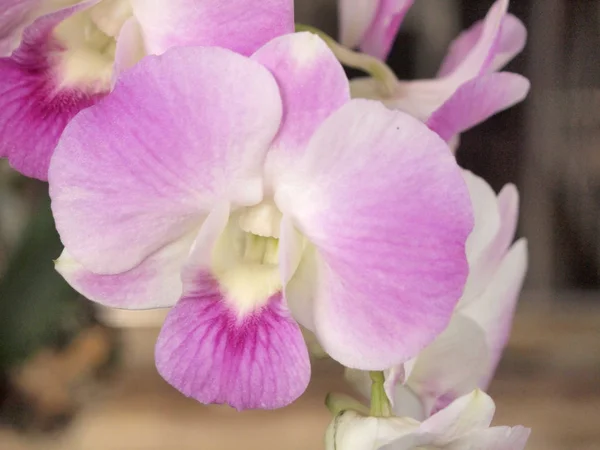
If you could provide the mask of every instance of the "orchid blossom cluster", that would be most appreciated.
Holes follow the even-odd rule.
[[[498,71],[524,48],[527,31],[518,19],[508,13],[508,0],[496,0],[485,18],[460,35],[452,44],[435,80],[400,81],[383,62],[412,0],[339,0],[341,43],[308,26],[294,25],[293,0],[0,0],[0,155],[24,175],[48,181],[55,223],[65,248],[56,262],[57,271],[84,296],[106,306],[130,309],[171,308],[156,345],[157,371],[180,392],[203,403],[227,404],[238,409],[284,407],[302,395],[310,379],[310,356],[302,332],[312,332],[325,353],[347,368],[347,377],[366,402],[331,395],[327,403],[336,414],[326,436],[327,449],[459,449],[516,450],[524,448],[529,432],[526,428],[490,427],[494,402],[485,393],[506,342],[527,264],[527,247],[523,239],[513,244],[518,212],[518,191],[509,184],[497,196],[484,180],[459,167],[454,156],[460,133],[524,99],[530,86],[524,76]],[[369,76],[349,81],[342,65],[360,68]]]

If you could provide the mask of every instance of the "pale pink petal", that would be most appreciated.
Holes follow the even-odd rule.
[[[353,100],[331,116],[312,138],[303,159],[287,168],[275,190],[275,202],[284,215],[290,215],[297,229],[316,246],[317,284],[314,291],[316,333],[327,353],[346,366],[366,370],[383,370],[408,360],[428,344],[447,326],[453,309],[462,292],[467,273],[465,242],[472,227],[472,213],[467,190],[453,156],[446,145],[422,123],[405,114],[388,110],[377,102]]]
[[[294,318],[303,326],[314,333],[316,330],[314,312],[314,294],[316,287],[318,274],[317,255],[316,250],[313,246],[309,244],[302,254],[302,258],[299,262],[293,276],[285,286],[285,298]],[[289,251],[288,240],[280,239],[280,257]]]
[[[341,65],[322,39],[311,33],[304,32],[284,36],[271,41],[251,57],[270,70],[277,80],[281,94],[284,109],[281,127],[268,156],[267,171],[272,177],[282,170],[278,165],[278,161],[283,158],[288,165],[288,159],[300,156],[304,152],[309,140],[321,123],[350,99],[348,80]]]
[[[181,273],[190,251],[193,237],[189,237],[168,245],[147,258],[131,270],[117,275],[97,275],[87,270],[73,258],[65,250],[56,262],[56,269],[67,281],[71,286],[87,298],[91,300],[111,307],[131,309],[147,309],[173,306],[182,295],[182,286]]]
[[[471,393],[458,398],[445,408],[433,415],[422,423],[421,430],[430,433],[435,437],[432,443],[442,448],[449,443],[471,432],[479,430],[487,429],[491,423],[495,412],[495,405],[490,396],[480,390],[476,390]]]
[[[481,123],[497,113],[509,108],[524,100],[530,88],[530,82],[524,77],[515,73],[502,72],[494,73],[475,78],[460,86],[448,100],[439,108],[435,111],[427,121],[429,128],[435,131],[447,142],[460,133]]]
[[[498,207],[501,219],[501,226],[497,235],[490,248],[490,253],[498,255],[504,255],[513,242],[518,222],[519,200],[519,195],[515,184],[508,184],[503,187],[498,195]]]
[[[447,450],[524,450],[531,432],[530,429],[520,426],[514,427],[495,427],[483,430],[479,430],[468,434],[463,437],[456,440],[443,448]]]
[[[299,328],[283,305],[281,294],[273,295],[264,307],[248,316],[241,317],[229,307],[216,282],[205,273],[199,273],[187,286],[185,295],[170,312],[159,336],[156,348],[156,363],[159,373],[172,385],[186,395],[204,403],[227,404],[239,410],[252,408],[271,409],[282,407],[292,402],[302,394],[308,385],[310,374],[310,366],[308,352]]]
[[[54,27],[67,17],[95,2],[87,2],[40,18],[25,30],[21,44],[9,58],[0,58],[0,157],[7,157],[14,168],[25,175],[45,180],[47,179],[49,162],[58,140],[68,122],[81,110],[91,105],[106,93],[84,87],[64,86],[57,65],[57,54],[64,50],[59,42],[53,38],[51,34]]]
[[[145,51],[144,44],[139,24],[135,18],[131,17],[122,26],[117,39],[114,64],[113,69],[113,81],[115,82],[121,72],[131,68],[145,56]]]
[[[479,229],[486,228],[485,235],[495,234],[492,240],[478,240],[479,244],[470,237],[467,243],[467,253],[470,269],[468,281],[458,308],[463,308],[477,299],[488,286],[492,277],[506,254],[514,238],[518,220],[519,196],[515,186],[511,184],[505,185],[494,202],[489,194],[481,195],[491,189],[484,180],[471,174],[468,184],[472,200],[473,198],[476,221],[474,233],[483,233]],[[500,223],[499,228],[496,217],[500,214]],[[492,213],[492,208],[498,211]],[[476,223],[479,217],[479,225]]]
[[[440,409],[459,397],[467,394],[477,388],[479,380],[486,372],[490,356],[487,345],[485,331],[473,320],[459,314],[455,314],[446,330],[418,355],[407,383],[411,390],[417,394],[421,400],[427,416],[432,412]]]
[[[406,372],[412,372],[413,364],[409,364],[409,362],[392,367],[384,372],[385,376],[384,388],[387,396],[392,406],[395,406],[395,395],[396,387],[403,385],[406,381],[408,377],[409,373]],[[406,369],[409,367],[409,370]]]
[[[135,16],[141,25],[148,53],[160,54],[174,46],[219,46],[249,56],[272,39],[283,34],[292,33],[294,29],[293,0],[168,0],[130,0]]]
[[[489,64],[488,71],[496,71],[501,69],[517,55],[521,52],[525,45],[527,37],[527,31],[524,25],[518,18],[511,14],[507,14],[503,19],[493,50],[493,55]],[[453,41],[438,73],[439,78],[445,76],[453,72],[481,39],[484,22],[479,21],[459,35],[457,39]]]
[[[451,79],[429,79],[410,81],[398,81],[392,95],[383,91],[381,83],[377,80],[367,77],[354,78],[350,83],[352,98],[367,98],[383,102],[388,108],[403,111],[424,122],[448,99],[464,81]]]
[[[338,11],[340,34],[340,42],[347,47],[352,48],[358,47],[361,43],[371,24],[375,18],[381,0],[338,0]]]
[[[401,24],[406,14],[414,2],[414,0],[379,0],[379,6],[376,14],[362,40],[360,47],[364,52],[383,60],[386,59],[391,49]]]
[[[424,420],[427,416],[422,402],[418,395],[407,385],[398,385],[395,390],[393,410],[395,415],[402,417],[410,417],[416,420]]]
[[[474,226],[472,231],[468,238],[466,248],[468,260],[471,268],[480,260],[481,256],[488,248],[496,237],[501,227],[501,219],[496,194],[490,185],[482,178],[467,170],[463,170],[462,173],[467,186],[473,207],[474,219]]]
[[[504,258],[483,294],[478,298],[471,301],[468,305],[461,309],[461,313],[471,318],[481,326],[486,335],[486,340],[490,350],[490,361],[485,372],[480,379],[480,386],[485,388],[491,380],[498,364],[509,337],[514,313],[526,272],[528,256],[526,240],[522,239],[515,244]]]
[[[182,48],[173,49],[161,57],[148,57],[121,76],[112,94],[93,107],[84,111],[69,125],[59,144],[50,168],[50,189],[57,226],[63,242],[73,257],[91,271],[106,274],[120,273],[131,269],[160,248],[199,227],[206,214],[220,201],[229,201],[236,205],[256,204],[262,199],[261,165],[269,145],[278,130],[281,116],[281,102],[276,82],[268,71],[259,64],[227,50],[216,48]]]

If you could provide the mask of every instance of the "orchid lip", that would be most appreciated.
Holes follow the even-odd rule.
[[[264,306],[271,296],[281,291],[282,283],[279,268],[279,227],[282,215],[272,202],[265,201],[232,214],[228,224],[215,245],[212,258],[212,271],[230,305],[240,317],[244,317]]]

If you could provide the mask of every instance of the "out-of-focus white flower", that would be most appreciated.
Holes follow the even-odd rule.
[[[373,450],[381,448],[388,450],[437,450],[441,449],[452,450],[522,450],[525,446],[531,431],[521,426],[511,427],[490,427],[495,410],[494,401],[482,391],[476,390],[471,393],[456,400],[446,407],[422,422],[406,417],[371,417],[352,410],[343,411],[331,422],[326,435],[326,450]]]

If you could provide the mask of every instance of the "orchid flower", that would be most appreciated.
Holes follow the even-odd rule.
[[[198,45],[221,46],[246,55],[251,54],[274,37],[293,31],[293,0],[287,0],[135,0],[88,0],[81,2],[70,0],[0,0],[0,125],[0,157],[7,157],[14,168],[26,175],[45,180],[51,156],[64,127],[79,111],[91,105],[110,92],[117,74],[130,67],[147,54],[159,54],[173,46]]]
[[[326,436],[326,450],[373,450],[383,448],[387,450],[464,450],[468,449],[487,450],[524,450],[531,431],[521,426],[511,427],[490,427],[495,411],[495,405],[492,399],[482,391],[476,390],[471,393],[457,399],[446,407],[422,422],[406,417],[379,417],[365,416],[358,412],[351,410],[341,412],[329,426]]]
[[[350,100],[348,81],[339,62],[321,39],[311,33],[297,33],[274,39],[248,58],[219,48],[175,48],[158,57],[146,58],[121,76],[111,95],[77,115],[64,132],[50,166],[49,178],[53,212],[65,249],[56,268],[81,294],[106,305],[132,309],[171,307],[156,347],[156,365],[164,378],[183,393],[205,403],[226,403],[237,408],[276,408],[290,403],[305,390],[310,374],[308,353],[297,322],[316,334],[327,353],[346,366],[377,371],[411,359],[446,327],[468,277],[465,244],[472,227],[472,212],[464,179],[447,145],[418,120],[369,100]]]
[[[523,238],[511,246],[517,223],[519,198],[514,184],[505,186],[497,197],[484,180],[465,170],[463,175],[468,187],[474,210],[475,224],[466,246],[469,265],[469,275],[463,296],[458,304],[448,327],[436,340],[415,358],[405,364],[387,371],[385,388],[397,415],[423,420],[455,399],[477,388],[486,389],[494,373],[508,339],[515,308],[527,267],[527,251],[526,242]],[[371,383],[367,373],[348,369],[345,373],[349,381],[367,398]]]
[[[389,93],[389,81],[385,86],[378,80],[371,78],[359,78],[352,81],[351,88],[354,97],[380,100],[390,108],[404,111],[425,122],[447,142],[455,141],[458,134],[486,120],[493,115],[522,101],[529,91],[529,81],[521,75],[507,72],[497,72],[524,48],[526,37],[526,28],[516,17],[507,13],[509,0],[497,0],[489,11],[485,19],[464,32],[452,43],[436,79],[409,81],[392,81],[395,86]]]
[[[364,52],[380,59],[385,60],[390,51],[399,28],[407,12],[415,0],[338,0],[340,35],[340,40],[342,44],[350,48],[358,47]]]

